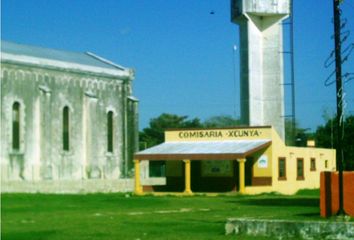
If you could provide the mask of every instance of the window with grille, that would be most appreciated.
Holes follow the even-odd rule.
[[[286,180],[286,158],[279,158],[278,161],[278,179],[281,180]]]
[[[69,123],[69,107],[67,106],[65,106],[63,110],[63,150],[65,151],[69,151],[70,149],[70,140]]]
[[[310,161],[310,171],[316,171],[316,159],[315,158],[311,158]]]
[[[109,111],[107,115],[107,151],[112,153],[113,151],[113,133],[114,129],[113,122],[113,112],[111,111]]]
[[[297,161],[297,180],[304,180],[304,162],[302,158],[298,158]]]
[[[13,105],[12,110],[12,148],[15,150],[20,150],[20,104],[19,102],[15,102]]]

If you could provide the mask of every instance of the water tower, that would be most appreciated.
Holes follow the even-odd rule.
[[[284,69],[283,62],[283,46],[282,21],[289,16],[290,10],[290,0],[231,0],[231,21],[239,25],[240,39],[240,48],[241,76],[240,80],[241,114],[241,123],[253,126],[272,125],[283,140],[285,136],[284,107],[283,73]]]

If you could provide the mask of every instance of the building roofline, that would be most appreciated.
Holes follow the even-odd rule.
[[[95,58],[95,59],[100,61],[104,63],[112,66],[119,69],[120,70],[126,70],[129,68],[126,68],[120,65],[113,63],[113,62],[106,59],[95,54],[91,52],[88,51],[84,53],[91,57]]]
[[[20,64],[30,66],[34,66],[42,68],[62,70],[62,69],[74,72],[87,73],[93,73],[91,74],[106,76],[118,78],[124,80],[134,80],[134,72],[132,69],[124,68],[124,70],[115,69],[111,69],[102,67],[93,66],[65,61],[48,59],[23,55],[19,55],[1,52],[1,62],[5,63]]]
[[[139,102],[139,99],[131,95],[127,97],[130,101],[137,102]]]
[[[21,44],[14,42],[3,40],[1,40],[1,62],[5,63],[20,64],[30,66],[37,66],[41,68],[52,69],[65,70],[73,72],[85,73],[116,78],[124,80],[134,80],[134,69],[124,67],[97,55],[91,52],[78,52],[62,50],[31,45]],[[38,52],[38,55],[33,53]]]
[[[272,126],[268,125],[266,126],[242,126],[224,127],[220,127],[202,128],[169,128],[164,131],[190,131],[207,130],[216,130],[233,129],[247,129],[264,128],[272,128]]]

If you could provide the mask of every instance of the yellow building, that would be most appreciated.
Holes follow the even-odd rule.
[[[197,192],[226,192],[237,191],[244,194],[255,194],[269,192],[277,192],[285,194],[292,194],[301,189],[307,189],[320,188],[320,171],[336,170],[335,150],[310,147],[287,147],[272,127],[265,127],[251,127],[203,129],[185,129],[169,130],[165,132],[165,142],[161,144],[135,154],[135,194],[142,194],[147,191],[168,192],[181,192],[187,195]],[[157,161],[164,163],[165,177],[151,179],[147,173],[148,165]],[[164,185],[155,184],[160,180]],[[146,168],[141,171],[142,165]]]

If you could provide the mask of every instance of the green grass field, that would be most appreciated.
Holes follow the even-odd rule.
[[[132,196],[128,194],[105,194],[71,195],[19,194],[2,194],[1,199],[1,225],[2,229],[1,234],[2,239],[22,239],[29,240],[52,239],[130,239],[134,240],[161,239],[236,239],[236,236],[224,236],[224,227],[227,217],[242,217],[276,219],[324,220],[319,215],[319,191],[303,191],[293,196],[285,196],[272,194],[253,196],[224,196],[208,197],[204,196],[184,197],[165,196],[161,197],[146,196],[142,197]],[[237,239],[253,239],[245,236]],[[268,239],[258,237],[255,239]]]

